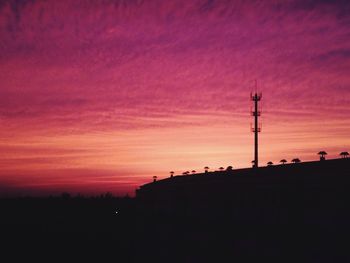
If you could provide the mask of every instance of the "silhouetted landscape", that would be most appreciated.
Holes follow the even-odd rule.
[[[66,259],[74,256],[78,259],[94,259],[99,262],[104,258],[124,262],[212,262],[272,260],[311,262],[330,262],[343,261],[349,258],[346,240],[348,236],[350,213],[349,208],[350,158],[252,168],[212,172],[183,176],[176,176],[144,185],[138,190],[136,198],[124,197],[114,197],[110,194],[93,197],[71,196],[65,193],[58,197],[38,198],[17,198],[1,199],[1,229],[4,251],[15,257],[24,255],[28,258],[52,257]]]
[[[165,263],[244,262],[343,263],[350,262],[348,243],[350,232],[350,139],[350,0],[146,0],[0,0],[0,263],[15,262],[159,262]]]

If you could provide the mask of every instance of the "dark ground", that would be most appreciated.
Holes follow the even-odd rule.
[[[205,214],[194,214],[189,210],[183,213],[169,215],[144,205],[132,198],[57,198],[25,198],[0,200],[1,208],[1,253],[3,257],[10,257],[14,262],[21,258],[31,262],[41,260],[48,262],[55,261],[92,260],[98,262],[105,260],[117,262],[254,262],[258,261],[307,262],[349,262],[349,237],[347,205],[335,206],[329,204],[311,211],[304,206],[279,208],[277,212],[269,207],[257,213],[257,208],[240,209],[243,216],[235,216],[229,213],[208,210]],[[284,213],[283,220],[277,219]],[[285,213],[289,214],[286,220]]]
[[[249,169],[187,177],[176,177],[145,186],[137,199],[133,198],[115,198],[110,195],[94,198],[71,197],[66,194],[60,197],[0,199],[0,212],[1,262],[53,262],[91,261],[98,262],[273,262],[350,262],[349,232],[350,216],[350,159],[261,168],[257,173]]]

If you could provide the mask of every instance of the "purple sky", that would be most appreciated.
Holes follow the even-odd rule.
[[[350,140],[350,1],[101,1],[0,1],[0,136],[0,191],[31,193],[53,193],[63,191],[94,193],[108,191],[131,194],[138,185],[149,181],[154,174],[164,178],[171,169],[179,173],[194,169],[200,171],[207,165],[214,169],[221,166],[248,167],[253,155],[252,135],[249,131],[251,120],[249,94],[254,88],[254,79],[258,80],[258,89],[263,92],[262,111],[261,156],[262,164],[270,160],[276,163],[282,158],[308,160],[317,159],[316,152],[326,150],[331,158],[337,157],[340,151],[349,150]]]

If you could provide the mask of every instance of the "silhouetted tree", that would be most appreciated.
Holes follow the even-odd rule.
[[[255,165],[255,160],[253,160],[251,161],[253,168]]]
[[[186,175],[187,175],[191,172],[188,171],[186,171],[181,174]]]
[[[110,199],[113,198],[113,194],[110,192],[106,192],[104,196],[104,198]]]
[[[153,182],[156,182],[157,178],[157,176],[153,176]]]
[[[197,172],[194,170],[192,170],[191,173],[194,174]]]
[[[325,155],[326,155],[328,154],[324,151],[320,151],[319,153],[318,151],[318,155],[320,155],[320,161],[326,160],[325,159]]]
[[[61,194],[61,198],[66,199],[67,199],[71,198],[71,196],[68,192],[64,192]]]
[[[346,152],[342,152],[341,151],[340,156],[342,156],[342,158],[347,158],[349,155],[349,153],[345,151]]]
[[[224,167],[220,167],[219,169],[221,172],[225,170],[225,168]]]
[[[233,167],[232,166],[228,166],[226,169],[226,171],[232,171],[233,169]]]
[[[84,195],[80,193],[79,192],[76,196],[76,198],[81,199],[85,198],[84,197]]]
[[[271,162],[270,160],[267,164],[268,166],[272,166],[273,164],[272,160]]]
[[[288,162],[287,161],[286,159],[282,159],[281,161],[280,159],[280,163],[284,164]]]
[[[172,178],[174,175],[174,171],[170,171],[170,177]]]
[[[298,158],[296,158],[291,161],[294,163],[300,163],[302,161]]]
[[[208,173],[209,167],[207,165],[205,168],[204,166],[205,173]]]

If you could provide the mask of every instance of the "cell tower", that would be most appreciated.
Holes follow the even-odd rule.
[[[251,131],[254,132],[254,157],[253,166],[254,168],[258,168],[258,133],[261,132],[261,125],[258,121],[258,117],[261,116],[261,111],[259,110],[258,103],[262,98],[262,93],[258,93],[257,90],[257,83],[255,80],[255,90],[256,88],[254,95],[252,92],[250,95],[251,100],[254,104],[254,110],[251,111],[251,114],[254,118],[254,127],[251,127]]]

